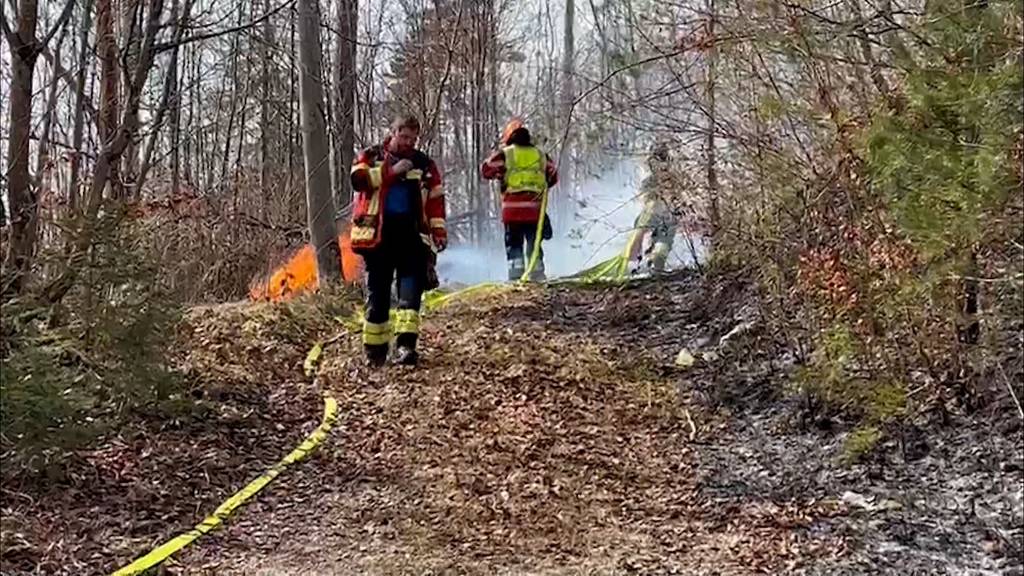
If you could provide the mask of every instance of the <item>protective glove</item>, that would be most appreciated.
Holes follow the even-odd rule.
[[[437,252],[441,252],[445,250],[448,242],[447,237],[447,231],[443,228],[436,228],[431,230],[431,237],[435,248]]]

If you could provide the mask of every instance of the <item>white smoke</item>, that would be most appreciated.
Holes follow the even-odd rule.
[[[578,183],[578,200],[569,223],[562,220],[566,217],[551,213],[556,233],[552,239],[544,242],[546,274],[550,278],[569,276],[622,253],[631,235],[634,223],[644,204],[638,194],[640,182],[646,173],[642,164],[634,160],[626,160],[619,163],[600,176]],[[453,246],[439,256],[437,271],[442,285],[470,285],[488,281],[507,281],[507,267],[503,238],[493,238],[483,246]],[[687,239],[678,233],[668,263],[669,269],[690,266],[693,261]],[[703,258],[703,251],[698,239],[694,239],[698,259]],[[556,187],[551,194],[559,193]]]

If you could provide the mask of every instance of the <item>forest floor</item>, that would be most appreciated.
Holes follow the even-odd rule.
[[[684,274],[617,287],[548,286],[486,291],[454,301],[425,319],[422,367],[369,371],[361,364],[358,336],[347,334],[326,347],[315,384],[301,373],[311,341],[342,329],[299,318],[283,306],[228,305],[195,311],[182,335],[188,345],[180,354],[209,410],[145,436],[112,438],[77,460],[58,490],[4,485],[4,573],[106,574],[167,538],[189,528],[235,490],[285,454],[319,423],[321,390],[338,398],[339,417],[330,436],[311,458],[293,466],[226,524],[176,556],[162,570],[176,574],[1024,574],[1024,445],[1020,422],[979,413],[954,415],[952,425],[917,420],[892,434],[866,462],[843,462],[849,424],[813,416],[786,392],[792,357],[764,332],[750,287],[740,281]],[[684,346],[696,359],[688,368],[674,362]]]

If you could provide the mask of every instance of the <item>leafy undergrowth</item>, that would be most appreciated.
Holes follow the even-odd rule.
[[[339,425],[310,463],[289,474],[234,522],[182,556],[175,574],[744,574],[767,573],[848,574],[956,572],[979,566],[992,571],[1021,565],[1020,550],[1011,544],[1023,529],[1014,468],[1002,465],[1019,455],[1014,435],[976,442],[988,429],[984,422],[963,422],[963,429],[930,429],[928,455],[907,457],[887,440],[880,443],[888,464],[847,464],[843,459],[845,437],[855,426],[836,421],[829,431],[802,423],[800,399],[787,400],[784,384],[792,374],[792,355],[765,333],[750,284],[724,279],[709,282],[686,274],[668,280],[617,287],[495,288],[453,300],[424,323],[424,363],[417,371],[393,367],[370,373],[360,363],[358,338],[354,335],[326,349],[320,375],[339,400]],[[682,345],[691,349],[696,363],[684,370],[673,363]],[[981,503],[984,517],[951,505],[966,498]]]
[[[132,413],[120,428],[100,436],[87,447],[65,455],[59,474],[43,477],[4,471],[2,496],[2,573],[89,574],[108,573],[169,537],[191,527],[219,503],[289,451],[318,422],[322,407],[319,393],[303,374],[302,363],[310,342],[338,326],[333,316],[352,307],[351,294],[311,297],[284,305],[230,304],[193,308],[167,341],[173,370],[186,381],[188,393],[173,419],[161,414]]]

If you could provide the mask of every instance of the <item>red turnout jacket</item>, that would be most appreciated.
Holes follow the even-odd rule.
[[[351,179],[355,196],[352,218],[351,242],[353,251],[364,254],[380,245],[382,234],[382,225],[389,188],[400,181],[416,181],[420,194],[419,203],[420,231],[423,241],[429,245],[447,237],[445,196],[440,172],[433,160],[423,152],[416,150],[408,158],[414,165],[403,177],[391,173],[391,165],[395,159],[387,149],[387,140],[384,144],[365,149],[355,158],[351,172]]]

